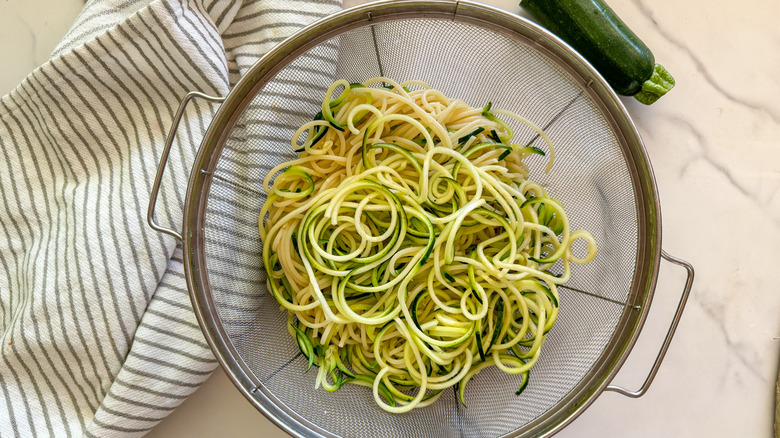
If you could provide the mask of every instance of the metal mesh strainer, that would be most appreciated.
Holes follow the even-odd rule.
[[[520,18],[476,3],[447,1],[429,2],[403,1],[357,7],[321,21],[285,41],[254,66],[224,100],[204,140],[194,166],[186,200],[182,235],[155,225],[152,216],[164,160],[150,202],[151,225],[183,240],[188,281],[198,317],[219,361],[242,392],[259,409],[288,432],[305,436],[546,436],[562,428],[606,388],[637,396],[643,393],[655,373],[678,320],[693,277],[688,264],[689,276],[677,315],[649,378],[641,390],[633,393],[607,385],[633,345],[648,310],[662,253],[660,213],[653,175],[639,135],[619,101],[599,75],[571,49],[546,32]],[[334,394],[314,389],[315,372],[304,374],[306,361],[285,328],[286,318],[266,289],[257,229],[258,211],[263,203],[262,180],[274,165],[295,157],[289,142],[294,131],[316,113],[328,86],[339,77],[355,82],[382,75],[399,80],[418,79],[478,107],[491,100],[495,106],[513,111],[544,127],[559,150],[552,173],[543,173],[545,160],[531,161],[532,176],[565,205],[573,227],[591,230],[600,246],[598,257],[590,265],[574,267],[571,281],[561,288],[561,313],[534,369],[527,389],[520,397],[513,395],[517,377],[487,369],[470,382],[466,395],[469,408],[457,405],[455,394],[449,391],[434,405],[399,416],[378,409],[366,388],[347,385]],[[537,140],[529,129],[513,125],[518,143],[532,143]],[[205,96],[193,92],[183,101],[179,116],[189,98]]]

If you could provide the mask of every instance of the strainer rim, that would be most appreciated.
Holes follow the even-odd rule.
[[[593,367],[574,389],[551,410],[524,427],[506,435],[510,437],[517,436],[525,429],[531,432],[530,436],[551,436],[573,421],[601,394],[620,369],[634,345],[646,318],[656,283],[661,255],[661,215],[656,184],[650,161],[636,126],[619,98],[593,67],[568,45],[549,32],[527,19],[490,6],[467,0],[397,0],[369,3],[344,10],[311,24],[285,40],[256,62],[230,92],[212,120],[194,162],[185,199],[184,216],[182,229],[185,275],[196,315],[205,337],[221,366],[233,383],[246,398],[271,421],[291,435],[312,436],[337,436],[320,428],[285,406],[262,385],[239,355],[221,324],[210,289],[205,257],[205,214],[212,176],[228,134],[256,92],[287,64],[283,61],[292,59],[302,52],[339,33],[374,22],[406,17],[448,19],[471,24],[489,25],[490,29],[508,33],[517,32],[534,41],[540,50],[556,56],[569,58],[565,69],[578,81],[589,79],[582,87],[590,89],[602,111],[611,118],[610,123],[621,138],[619,142],[629,166],[637,208],[639,227],[634,281],[622,314],[609,343]],[[617,334],[627,332],[628,336]]]

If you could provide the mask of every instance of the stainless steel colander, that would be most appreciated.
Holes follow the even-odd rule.
[[[292,36],[261,59],[224,99],[191,92],[182,103],[166,147],[150,201],[149,220],[152,227],[182,240],[187,280],[198,319],[218,361],[248,400],[285,431],[299,436],[438,437],[549,436],[568,424],[605,389],[637,397],[647,390],[671,340],[693,280],[692,266],[661,251],[661,218],[654,177],[640,137],[620,101],[605,82],[576,52],[546,31],[519,17],[471,1],[387,1],[356,7],[324,19]],[[377,75],[400,80],[416,79],[479,107],[491,101],[495,107],[511,110],[542,126],[558,148],[553,172],[544,174],[545,160],[529,161],[532,176],[565,205],[573,227],[591,230],[599,245],[599,254],[591,264],[573,267],[572,280],[560,288],[560,313],[524,393],[516,397],[517,378],[488,368],[469,383],[466,395],[468,407],[461,406],[451,391],[434,404],[403,415],[388,414],[376,406],[368,389],[349,385],[334,393],[314,389],[315,372],[304,373],[307,362],[286,330],[286,317],[266,289],[257,224],[259,211],[265,199],[261,182],[272,167],[295,156],[289,141],[294,131],[316,114],[328,86],[337,78],[359,83]],[[175,129],[187,103],[195,97],[222,102],[197,155],[189,183],[181,233],[155,224],[154,205]],[[688,275],[677,312],[649,376],[638,391],[608,385],[633,346],[649,310],[661,257],[686,268]],[[515,125],[515,142],[532,144],[538,140],[529,129]]]

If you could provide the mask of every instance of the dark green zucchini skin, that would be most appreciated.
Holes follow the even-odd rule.
[[[632,96],[640,92],[644,83],[650,79],[654,72],[655,66],[654,55],[646,45],[615,13],[603,0],[522,0],[520,5],[534,17],[545,27],[570,45],[595,67],[618,94]]]

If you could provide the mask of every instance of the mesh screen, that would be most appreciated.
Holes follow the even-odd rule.
[[[240,357],[253,372],[261,391],[271,395],[290,412],[336,436],[366,436],[489,437],[514,432],[553,409],[587,374],[612,338],[633,280],[638,237],[636,207],[630,174],[618,141],[604,116],[583,89],[557,65],[526,43],[474,25],[430,19],[408,19],[381,23],[353,30],[319,45],[294,60],[258,93],[235,127],[219,159],[209,195],[205,223],[207,269],[218,317]],[[561,312],[536,365],[531,371],[529,385],[521,397],[514,394],[520,381],[491,367],[471,380],[465,393],[468,407],[458,406],[454,392],[448,390],[436,404],[402,415],[387,414],[375,405],[369,389],[348,385],[333,394],[314,389],[315,372],[304,373],[306,362],[285,329],[286,317],[266,290],[257,229],[258,213],[264,201],[262,181],[273,166],[294,157],[290,143],[291,134],[317,112],[327,87],[337,78],[358,82],[382,74],[397,80],[418,79],[478,107],[492,101],[495,108],[511,109],[544,128],[558,149],[553,172],[545,174],[546,157],[529,158],[533,178],[543,183],[565,206],[573,227],[591,230],[600,246],[598,257],[587,266],[574,266],[571,281],[561,288]],[[518,142],[542,141],[529,129],[513,125]]]

